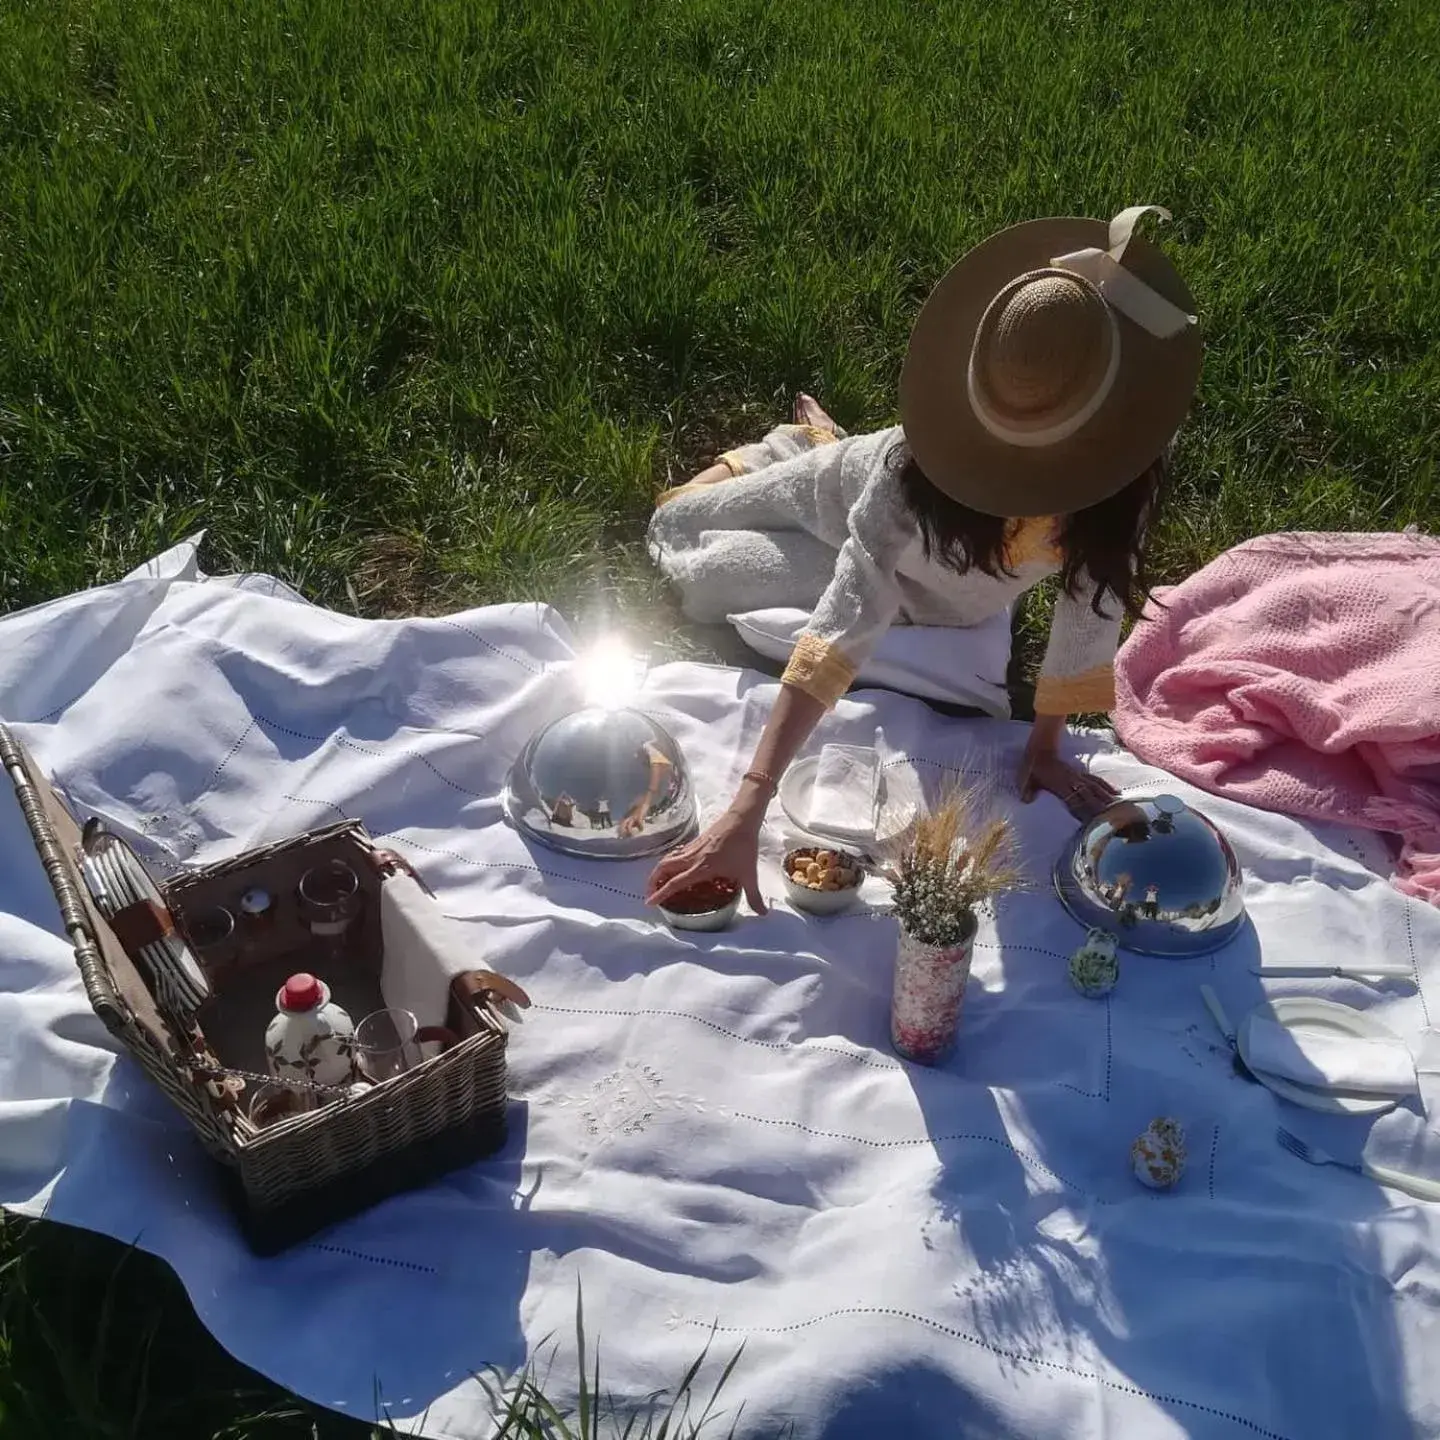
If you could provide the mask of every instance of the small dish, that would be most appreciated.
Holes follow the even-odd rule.
[[[673,898],[670,906],[657,907],[668,924],[675,929],[702,932],[716,932],[727,928],[737,912],[741,896],[740,886],[731,881],[715,881],[694,887]],[[723,887],[729,887],[733,890],[728,899],[722,899],[715,903]],[[709,890],[713,887],[717,894],[701,896],[694,893],[701,889]]]
[[[820,763],[819,755],[811,755],[795,761],[782,776],[778,791],[779,803],[797,838],[812,840],[822,847],[843,848],[857,845],[867,850],[881,850],[902,844],[925,809],[924,793],[918,773],[911,764],[892,762],[880,764],[875,798],[873,834],[864,838],[851,834],[831,833],[808,824],[814,786]]]
[[[782,863],[782,873],[788,898],[796,908],[817,915],[835,914],[849,907],[857,898],[864,874],[861,858],[851,852],[833,847],[807,847],[796,847],[787,852]],[[795,880],[793,874],[799,864],[813,862],[824,872],[836,877],[833,888],[823,888],[824,881],[818,886]]]

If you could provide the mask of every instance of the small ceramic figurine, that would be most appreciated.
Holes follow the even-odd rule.
[[[1090,928],[1083,945],[1072,954],[1068,967],[1069,978],[1076,989],[1083,995],[1090,998],[1101,998],[1113,990],[1118,978],[1117,940],[1113,935],[1100,928]]]
[[[277,1013],[266,1030],[266,1052],[269,1072],[282,1079],[297,1079],[320,1085],[347,1087],[355,1081],[353,1025],[347,1011],[331,1001],[330,989],[313,975],[302,973],[292,975],[276,995]]]
[[[1177,1120],[1158,1116],[1132,1144],[1130,1152],[1131,1165],[1137,1179],[1151,1189],[1168,1189],[1177,1183],[1184,1171],[1186,1159],[1186,1143],[1183,1129]]]

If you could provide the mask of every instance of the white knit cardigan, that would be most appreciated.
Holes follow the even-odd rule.
[[[649,551],[661,569],[679,588],[686,613],[694,620],[719,623],[732,613],[781,605],[811,608],[811,620],[797,643],[783,678],[830,706],[844,692],[891,624],[970,626],[983,622],[1062,567],[1054,518],[1012,523],[1007,544],[1009,575],[963,574],[926,556],[918,524],[904,503],[899,476],[904,436],[899,427],[850,438],[791,424],[722,457],[733,478],[716,483],[684,485],[663,496],[649,527]],[[1113,670],[1122,617],[1112,596],[1095,609],[1096,584],[1086,579],[1075,595],[1060,593],[1036,690],[1037,714],[1109,711],[1114,705]]]

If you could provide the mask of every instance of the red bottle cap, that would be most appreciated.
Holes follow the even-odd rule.
[[[287,1011],[301,1012],[315,1008],[322,1002],[323,994],[320,982],[312,975],[307,973],[296,973],[287,980],[280,994],[280,1007]]]

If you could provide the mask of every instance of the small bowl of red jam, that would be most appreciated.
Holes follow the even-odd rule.
[[[731,923],[738,908],[741,892],[740,884],[726,879],[714,879],[700,882],[671,897],[666,905],[658,907],[662,916],[674,929],[708,932],[723,930]]]

